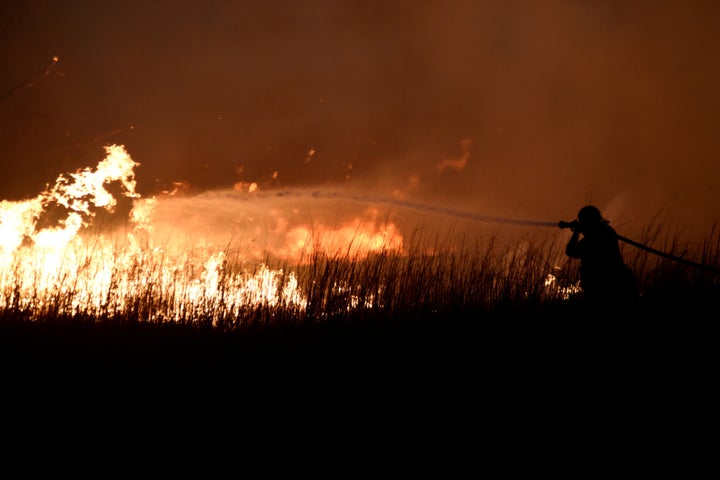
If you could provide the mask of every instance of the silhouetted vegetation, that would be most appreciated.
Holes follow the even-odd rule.
[[[704,312],[720,300],[719,275],[720,244],[716,232],[697,249],[680,243],[674,237],[662,238],[658,229],[648,229],[640,242],[701,263],[706,269],[683,265],[625,245],[624,256],[641,283],[641,302],[635,311],[618,311],[609,317],[595,318],[583,308],[577,281],[577,264],[566,258],[561,248],[565,239],[525,238],[503,246],[495,238],[484,244],[472,241],[460,242],[436,238],[429,242],[417,234],[404,254],[388,250],[360,258],[315,254],[308,263],[290,266],[280,260],[266,259],[268,268],[294,273],[307,304],[258,302],[242,308],[229,308],[215,297],[222,298],[223,284],[205,306],[172,319],[164,314],[173,296],[150,283],[126,304],[132,306],[119,313],[111,309],[91,315],[81,310],[69,315],[66,308],[78,293],[69,288],[57,290],[55,295],[24,308],[13,297],[13,291],[3,292],[6,307],[0,311],[2,349],[13,361],[56,364],[65,361],[77,366],[109,365],[118,367],[152,365],[187,367],[236,364],[253,359],[305,354],[326,358],[375,355],[472,351],[500,332],[536,333],[546,340],[551,331],[566,335],[584,325],[614,325],[655,326],[672,318],[677,324],[713,321]],[[151,264],[137,269],[139,276],[153,269]],[[224,268],[229,272],[241,266],[229,263]],[[279,288],[287,281],[281,277]]]

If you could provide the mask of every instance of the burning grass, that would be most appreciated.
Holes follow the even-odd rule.
[[[339,318],[402,317],[488,311],[496,304],[538,304],[563,294],[552,283],[542,282],[560,253],[552,248],[543,250],[526,241],[521,249],[496,250],[491,244],[484,251],[480,245],[460,246],[448,240],[425,249],[421,240],[407,252],[383,248],[365,255],[330,255],[317,250],[301,263],[290,264],[285,260],[268,256],[259,264],[233,257],[232,251],[210,248],[176,252],[157,247],[126,245],[100,237],[94,241],[80,237],[60,249],[33,249],[31,256],[23,249],[5,259],[1,285],[0,308],[4,315],[35,321],[53,317],[132,320],[144,322],[207,325],[227,331],[251,326],[287,323],[317,323]]]
[[[579,291],[577,265],[563,254],[566,237],[559,231],[534,231],[503,240],[498,236],[474,237],[449,230],[439,234],[417,230],[403,237],[398,226],[375,215],[333,227],[325,223],[294,225],[271,208],[273,223],[263,232],[257,226],[229,229],[229,219],[239,217],[251,224],[253,204],[241,212],[237,201],[220,217],[194,216],[191,205],[207,212],[215,197],[180,199],[183,217],[167,218],[167,209],[156,216],[158,199],[140,199],[134,190],[133,163],[122,147],[108,147],[108,157],[94,169],[59,177],[58,182],[33,200],[2,203],[0,210],[0,267],[0,320],[6,340],[27,337],[28,328],[46,327],[46,339],[71,332],[93,344],[95,351],[113,349],[128,332],[142,332],[143,337],[179,339],[201,331],[212,337],[207,350],[215,350],[226,338],[243,339],[245,348],[276,350],[296,338],[333,341],[360,332],[391,339],[408,338],[408,332],[424,331],[423,338],[436,340],[446,333],[457,339],[504,320],[537,322],[560,315],[577,320]],[[706,306],[717,302],[720,243],[716,231],[700,247],[682,243],[679,236],[664,236],[661,227],[645,229],[640,242],[706,266],[700,269],[624,245],[625,258],[639,279],[642,295],[641,309],[631,312],[636,320],[666,312],[670,305],[687,314],[687,305]],[[125,209],[128,219],[122,227],[105,220],[118,212],[119,204],[106,188],[109,184],[132,203]],[[214,237],[210,223],[218,222],[226,236]]]
[[[206,249],[172,253],[164,249],[124,245],[104,239],[94,242],[86,240],[66,245],[62,250],[36,249],[30,257],[21,250],[16,255],[5,258],[0,279],[0,315],[34,322],[56,317],[209,326],[225,331],[285,324],[316,324],[330,321],[405,320],[422,317],[483,317],[499,310],[529,311],[568,302],[580,296],[576,263],[564,258],[562,238],[519,239],[516,245],[501,244],[494,238],[485,244],[448,238],[429,243],[419,235],[406,242],[405,252],[386,248],[364,255],[330,255],[317,251],[298,264],[268,255],[260,263],[250,262],[234,257],[232,250]],[[624,256],[640,280],[643,297],[648,302],[684,301],[691,298],[714,296],[717,291],[718,274],[710,269],[694,268],[626,247]],[[718,240],[704,244],[697,256],[706,266],[718,266]],[[674,244],[667,251],[688,257],[689,248]]]

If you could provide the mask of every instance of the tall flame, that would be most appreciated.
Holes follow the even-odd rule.
[[[306,303],[294,274],[260,265],[250,270],[230,268],[223,251],[211,246],[197,250],[171,250],[156,244],[152,236],[154,226],[151,216],[158,200],[154,198],[142,199],[135,189],[134,168],[139,164],[133,161],[122,145],[106,146],[106,157],[93,169],[88,168],[66,176],[60,174],[54,185],[32,199],[15,202],[3,200],[0,205],[0,310],[13,309],[36,319],[48,314],[106,316],[134,316],[141,320],[162,320],[191,321],[197,318],[219,320],[237,315],[245,308],[258,304],[273,306],[281,304],[304,310]],[[98,208],[113,213],[118,201],[107,188],[110,184],[119,184],[123,196],[133,199],[128,228],[90,236],[84,228],[90,226]],[[51,210],[60,216],[53,225],[43,226],[41,220]]]

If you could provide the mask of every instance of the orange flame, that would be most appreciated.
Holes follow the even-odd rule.
[[[106,146],[107,155],[94,170],[86,169],[66,176],[60,175],[53,186],[32,199],[19,202],[1,201],[0,209],[0,310],[11,308],[29,313],[32,318],[39,318],[46,314],[137,315],[143,320],[209,318],[215,319],[236,315],[249,305],[290,305],[303,309],[306,303],[293,273],[285,274],[262,265],[252,270],[230,268],[222,251],[209,245],[199,250],[170,250],[154,243],[152,213],[157,204],[157,198],[142,199],[135,191],[134,169],[137,165],[122,146]],[[82,228],[89,226],[97,208],[113,213],[118,201],[105,187],[119,182],[123,196],[133,199],[129,230],[110,232],[92,237]],[[40,227],[40,219],[51,204],[62,207],[67,215],[54,226]],[[138,299],[151,298],[152,302],[138,309]]]
[[[257,262],[251,268],[248,259],[265,257],[266,252],[299,264],[311,261],[314,254],[320,253],[354,259],[389,250],[403,252],[403,237],[393,223],[377,221],[378,212],[370,209],[361,217],[331,227],[319,221],[310,226],[288,219],[281,209],[256,209],[240,220],[234,206],[216,209],[211,196],[188,197],[169,191],[162,197],[142,198],[136,191],[134,170],[138,165],[121,145],[105,146],[106,156],[94,169],[88,168],[57,178],[56,183],[29,201],[0,201],[0,311],[8,309],[21,310],[36,319],[48,314],[106,316],[137,316],[141,320],[191,320],[198,318],[217,320],[240,315],[243,310],[256,305],[283,306],[304,310],[308,304],[294,272],[285,273]],[[98,211],[115,212],[119,200],[107,189],[111,185],[116,185],[131,204],[126,226],[91,235],[89,228]],[[228,218],[237,223],[246,242],[233,262],[228,261],[228,243],[212,236],[212,229],[193,224],[193,220],[222,223],[222,232],[228,231]],[[159,218],[158,210],[173,204],[184,215],[182,223],[172,216]],[[273,226],[268,232],[252,224],[253,218],[267,213]],[[247,183],[239,189],[247,195],[257,195],[257,183]],[[49,226],[42,220],[53,211],[55,221]],[[265,237],[264,243],[254,241],[261,236]],[[199,214],[187,213],[194,208]]]
[[[373,253],[388,251],[403,252],[403,239],[396,226],[391,223],[378,227],[374,222],[356,218],[337,228],[333,228],[320,224],[312,227],[302,226],[292,228],[286,232],[287,246],[277,253],[287,258],[292,258],[299,262],[305,260],[309,261],[314,253],[322,253],[332,257],[344,257],[352,259],[359,259],[364,258]]]

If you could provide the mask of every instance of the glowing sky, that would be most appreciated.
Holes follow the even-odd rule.
[[[372,193],[461,208],[481,214],[547,220],[571,219],[587,199],[598,205],[622,232],[631,232],[668,208],[689,230],[703,236],[720,217],[720,1],[463,1],[387,0],[17,1],[0,4],[0,197],[12,200],[34,195],[59,174],[97,163],[107,143],[123,144],[137,163],[138,191],[147,195],[172,188],[173,181],[187,182],[194,191],[229,187],[238,182],[256,182],[261,188],[309,186],[335,188],[343,183]]]

